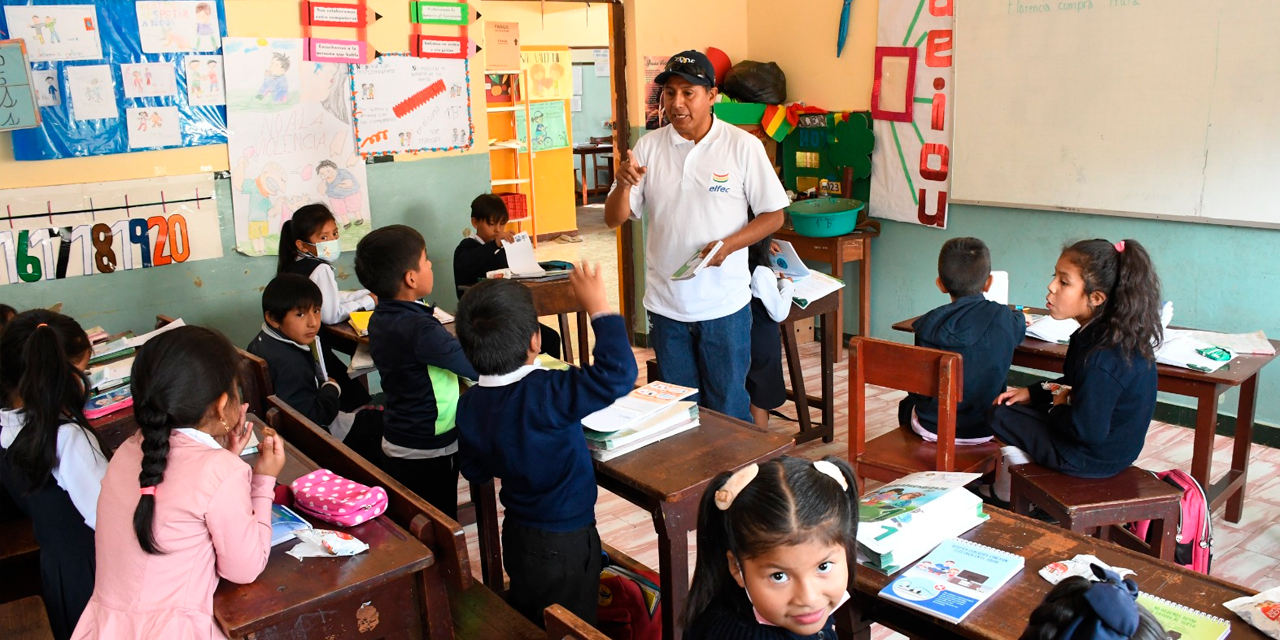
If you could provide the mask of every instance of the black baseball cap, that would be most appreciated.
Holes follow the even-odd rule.
[[[674,75],[679,76],[694,85],[713,87],[715,83],[715,69],[705,54],[694,50],[688,50],[677,54],[669,59],[663,72],[656,76],[655,81],[657,85],[664,85],[669,78]]]

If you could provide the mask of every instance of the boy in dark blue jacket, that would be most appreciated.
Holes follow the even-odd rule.
[[[622,318],[609,309],[600,269],[583,264],[569,275],[575,295],[591,317],[596,337],[592,364],[564,371],[544,369],[536,365],[541,339],[531,294],[525,286],[510,280],[488,280],[475,285],[462,297],[457,314],[458,334],[466,354],[481,375],[477,384],[460,399],[458,409],[460,473],[471,483],[502,479],[501,499],[506,511],[502,535],[504,564],[511,581],[508,602],[529,619],[540,623],[544,608],[558,603],[592,624],[595,620],[602,560],[594,513],[597,491],[592,463],[583,432],[582,418],[609,405],[633,389],[638,372]]]
[[[915,345],[954,352],[962,355],[963,395],[957,411],[956,442],[963,445],[984,443],[993,437],[986,420],[987,409],[1006,386],[1006,382],[1014,351],[1025,335],[1026,325],[1024,315],[996,302],[986,300],[982,294],[992,285],[989,249],[979,238],[962,237],[948,240],[940,251],[936,284],[940,291],[950,295],[952,302],[935,309],[917,319],[914,324]],[[899,423],[905,428],[910,428],[926,440],[936,441],[938,405],[935,398],[910,393],[899,405]]]
[[[381,377],[385,400],[382,447],[384,470],[451,518],[456,518],[458,472],[454,458],[458,449],[455,416],[460,389],[459,376],[474,380],[479,376],[464,355],[460,345],[420,299],[433,291],[433,275],[422,235],[405,225],[393,225],[372,231],[358,242],[354,268],[362,285],[377,296],[378,302],[369,324],[369,350]]]

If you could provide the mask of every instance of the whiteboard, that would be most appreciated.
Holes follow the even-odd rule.
[[[956,3],[955,106],[952,198],[954,202],[1261,226],[1280,226],[1280,198],[1273,192],[1280,170],[1280,59],[1276,52],[1274,31],[1280,24],[1280,0],[981,0]]]

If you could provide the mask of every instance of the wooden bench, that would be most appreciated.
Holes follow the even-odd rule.
[[[0,631],[6,640],[53,640],[52,632],[42,599],[38,596],[31,596],[0,605]],[[572,636],[585,638],[595,640],[595,636]]]
[[[588,624],[568,610],[559,605],[553,605],[544,610],[545,626],[548,640],[610,640],[607,636]]]
[[[387,517],[406,528],[435,554],[437,563],[427,570],[423,592],[428,595],[428,608],[433,613],[440,612],[447,625],[442,628],[433,619],[430,629],[431,638],[545,640],[542,630],[511,608],[494,592],[473,580],[464,532],[461,526],[384,472],[368,462],[277,397],[268,398],[270,422],[283,437],[321,466],[349,479],[366,485],[383,487],[388,495]]]

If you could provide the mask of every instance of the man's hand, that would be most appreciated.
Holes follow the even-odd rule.
[[[706,263],[705,267],[719,267],[733,251],[727,243],[724,243],[714,256]],[[712,249],[716,244],[715,240],[707,244],[700,252],[700,256],[705,257]]]
[[[643,166],[637,166],[635,161],[633,152],[627,149],[627,159],[619,162],[615,174],[616,179],[621,186],[628,187],[632,187],[637,186],[647,171],[647,167]]]
[[[608,304],[606,288],[602,271],[598,265],[592,265],[584,261],[579,266],[569,272],[569,279],[576,298],[590,317],[611,310]]]

